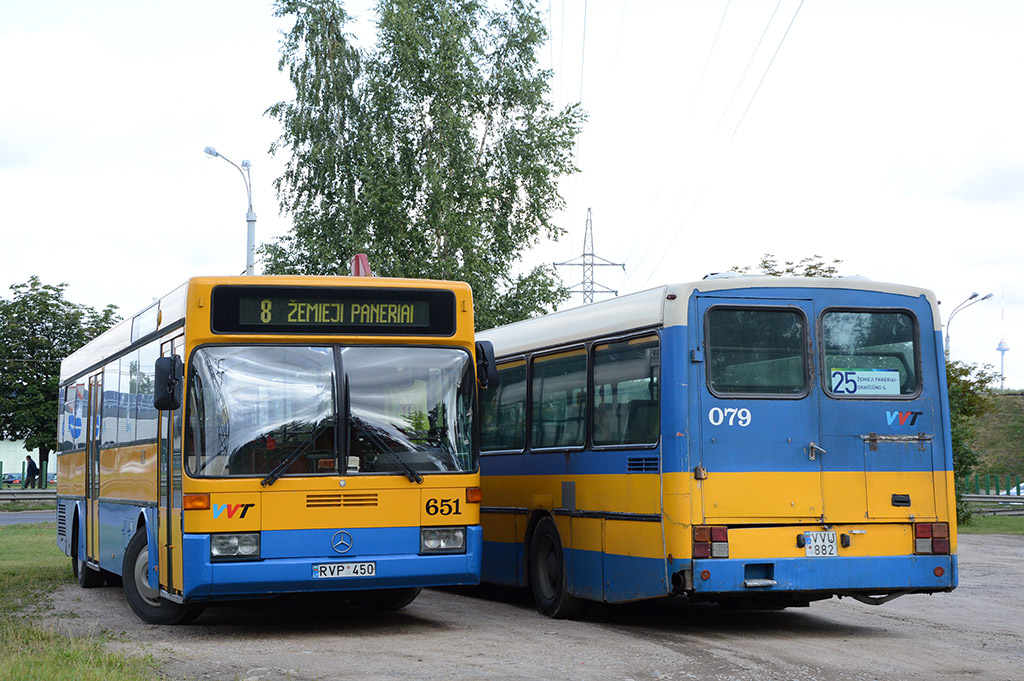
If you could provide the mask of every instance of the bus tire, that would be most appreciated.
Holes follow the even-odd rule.
[[[195,618],[201,611],[201,606],[176,603],[163,598],[159,594],[159,589],[149,586],[147,579],[149,567],[147,532],[141,529],[133,535],[124,557],[122,578],[124,591],[129,605],[138,617],[147,623],[168,625],[182,623]]]
[[[581,614],[585,606],[585,602],[567,592],[565,565],[562,548],[557,528],[552,520],[546,517],[539,521],[535,529],[530,543],[529,564],[530,584],[538,610],[546,616],[557,619],[573,619]]]
[[[81,588],[96,588],[104,585],[104,577],[101,571],[92,569],[84,560],[80,560],[78,554],[78,539],[77,522],[76,529],[73,535],[71,563],[73,573]]]
[[[415,600],[422,590],[420,587],[407,587],[409,588],[382,589],[355,591],[348,598],[353,605],[364,609],[382,611],[396,611],[408,605]]]

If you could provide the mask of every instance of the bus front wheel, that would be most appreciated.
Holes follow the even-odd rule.
[[[530,545],[529,564],[531,587],[538,610],[546,616],[558,619],[571,619],[581,615],[586,603],[567,592],[565,565],[561,543],[556,526],[550,518],[544,518],[539,522],[534,531]]]
[[[162,598],[159,593],[159,588],[150,587],[148,580],[149,563],[147,534],[143,529],[135,533],[129,544],[124,557],[122,580],[126,598],[132,610],[144,621],[151,624],[176,624],[188,622],[195,618],[202,610],[201,606],[181,604]]]

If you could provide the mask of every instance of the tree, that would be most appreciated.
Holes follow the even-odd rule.
[[[968,477],[973,471],[979,460],[978,454],[972,449],[976,433],[976,418],[991,409],[990,387],[998,376],[989,365],[982,366],[949,360],[946,365],[947,383],[954,468],[956,484],[958,522],[968,523],[972,514],[962,496],[968,492]]]
[[[116,306],[110,305],[99,312],[90,307],[69,302],[64,299],[65,283],[54,286],[41,283],[38,277],[32,276],[26,283],[10,286],[13,296],[10,300],[0,299],[0,438],[25,441],[26,451],[38,450],[40,463],[47,462],[49,453],[57,448],[58,389],[60,361],[119,320]]]
[[[356,50],[345,31],[348,18],[338,0],[276,0],[277,16],[295,16],[295,24],[282,42],[281,70],[287,70],[296,92],[295,100],[270,106],[267,113],[282,124],[283,132],[270,151],[290,153],[284,174],[275,183],[282,209],[295,219],[289,234],[262,249],[267,273],[345,274],[352,254],[367,251],[377,275],[466,280],[473,287],[478,327],[485,328],[538,314],[569,296],[550,266],[540,266],[519,274],[524,253],[543,238],[556,239],[563,231],[552,223],[552,215],[565,204],[556,185],[560,177],[575,171],[570,154],[585,116],[576,104],[555,112],[548,100],[550,72],[538,68],[536,51],[546,38],[543,22],[524,0],[512,0],[503,12],[475,0],[379,0],[377,7],[377,42],[373,50]]]
[[[843,260],[835,259],[829,263],[825,263],[821,255],[816,255],[803,258],[797,263],[786,260],[781,268],[774,255],[765,253],[757,266],[734,267],[731,271],[747,274],[753,273],[779,277],[784,276],[818,277],[831,278],[839,276],[837,266],[841,264]]]

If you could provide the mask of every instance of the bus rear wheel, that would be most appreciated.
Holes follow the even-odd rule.
[[[557,528],[551,518],[544,518],[539,522],[534,531],[530,545],[529,562],[530,584],[538,610],[546,616],[558,619],[572,619],[579,616],[585,608],[585,602],[567,592],[566,573],[563,552]]]
[[[418,587],[410,587],[408,588],[366,590],[353,592],[349,597],[350,602],[357,607],[371,610],[386,611],[396,611],[410,604],[420,593],[422,589]]]
[[[202,606],[181,604],[162,598],[159,593],[159,589],[148,585],[149,562],[147,534],[143,529],[135,533],[129,544],[124,557],[122,578],[124,591],[129,605],[139,618],[148,623],[166,625],[184,623],[192,620],[202,612]]]

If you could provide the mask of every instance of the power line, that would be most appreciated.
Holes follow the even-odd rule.
[[[764,83],[769,71],[774,62],[779,50],[782,49],[782,45],[785,41],[785,37],[789,35],[794,23],[797,19],[797,15],[800,14],[800,8],[804,6],[804,0],[800,0],[800,3],[797,7],[797,11],[793,12],[793,17],[790,21],[790,26],[785,27],[785,33],[782,34],[782,39],[778,41],[778,47],[775,48],[775,52],[772,54],[764,73],[761,78],[751,97],[750,101],[746,102],[746,107],[732,131],[732,133],[729,137],[729,142],[736,136],[736,132],[743,123],[743,119],[746,118],[746,112],[749,112],[756,96],[761,89],[761,84]]]
[[[731,0],[727,0],[725,7],[712,44],[705,62],[687,112],[687,117],[689,117],[699,92],[709,64],[714,52],[722,27],[724,23]]]
[[[764,28],[759,40],[752,53],[725,107],[713,133],[712,134],[716,133],[721,125],[742,83],[745,78],[752,63],[772,23],[783,0],[778,0],[777,4]]]

